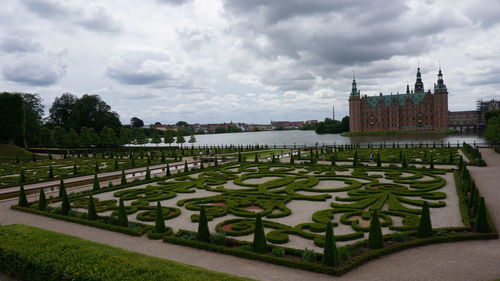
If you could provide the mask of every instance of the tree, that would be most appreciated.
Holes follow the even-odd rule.
[[[54,177],[52,166],[51,165],[49,166],[48,177],[49,179],[53,179]]]
[[[132,117],[130,121],[131,123],[132,128],[142,128],[144,126],[144,122],[140,119],[137,117]]]
[[[19,193],[18,204],[19,206],[24,207],[28,207],[29,204],[27,198],[25,190],[23,185],[21,185]]]
[[[39,196],[38,209],[41,210],[45,210],[47,206],[46,196],[45,195],[44,190],[42,187],[40,190]]]
[[[61,213],[64,215],[68,215],[71,209],[70,202],[67,194],[65,190],[66,189],[63,189],[62,200],[61,209]]]
[[[329,221],[326,227],[325,242],[323,259],[323,263],[326,265],[333,266],[337,266],[339,262],[338,253],[337,249],[333,230],[333,226],[331,221]]]
[[[25,133],[25,117],[24,104],[21,94],[4,93],[0,93],[0,141],[8,141],[9,144],[13,144],[17,138],[23,138]]]
[[[125,208],[123,199],[120,198],[119,201],[118,213],[118,217],[117,222],[119,226],[128,227],[128,219]]]
[[[430,169],[434,169],[434,165],[433,156],[432,154],[430,157]]]
[[[177,132],[176,141],[176,143],[181,144],[181,149],[183,144],[184,143],[186,142],[184,137],[183,135],[183,131],[179,129]]]
[[[70,93],[63,93],[60,97],[56,97],[49,110],[49,122],[54,125],[57,126],[68,129],[72,127],[74,106],[78,98],[78,97]]]
[[[156,218],[154,230],[155,233],[163,233],[167,231],[167,229],[165,225],[164,218],[160,201],[158,201],[157,204],[156,214]]]
[[[265,234],[262,222],[261,215],[257,214],[255,225],[254,239],[253,242],[253,251],[254,251],[258,253],[265,253],[267,249],[267,246]]]
[[[53,131],[53,142],[54,146],[59,147],[63,147],[66,145],[65,141],[66,139],[64,129],[58,126],[56,126]]]
[[[97,220],[97,214],[94,202],[92,195],[89,196],[88,207],[88,211],[87,218],[90,220]]]
[[[487,221],[487,217],[485,203],[484,197],[481,197],[478,212],[478,214],[476,218],[476,228],[477,232],[481,233],[485,233],[489,232],[489,226]]]
[[[80,141],[83,146],[87,148],[88,148],[93,144],[93,140],[90,132],[88,128],[86,127],[82,127],[80,131]]]
[[[178,121],[176,124],[176,126],[183,127],[188,127],[189,125],[187,122],[183,121]]]
[[[113,129],[114,131],[118,131],[121,126],[121,123],[119,119],[119,115],[115,112],[110,110],[112,108],[97,95],[84,95],[76,101],[73,107],[72,118],[73,128],[78,129],[84,126],[91,128],[99,132],[106,126]]]
[[[350,128],[349,127],[349,116],[346,116],[342,118],[341,123],[341,132],[349,132]]]
[[[169,168],[169,163],[167,163],[166,170],[166,176],[171,176],[170,167]]]
[[[100,144],[101,143],[99,135],[97,133],[94,128],[89,128],[88,130],[91,140],[91,144],[96,145]]]
[[[376,156],[376,161],[377,167],[381,167],[382,166],[381,162],[380,153],[377,153]]]
[[[122,168],[121,175],[121,180],[120,184],[122,185],[127,184],[127,182],[124,170]]]
[[[134,131],[136,132],[134,133],[135,139],[135,143],[138,144],[143,145],[147,143],[148,141],[148,140],[143,129],[136,129]]]
[[[164,143],[169,145],[170,146],[173,142],[174,144],[175,139],[174,138],[174,132],[171,130],[167,130],[166,132],[165,130],[164,139]]]
[[[430,213],[427,201],[424,201],[419,225],[417,233],[417,236],[421,238],[431,237],[433,235],[431,222]]]
[[[131,141],[131,134],[130,129],[129,129],[125,127],[121,127],[120,130],[119,141],[118,139],[119,144],[124,145],[129,144]]]
[[[52,147],[53,145],[53,131],[48,128],[44,126],[40,130],[39,137],[40,141],[39,143],[44,147]]]
[[[197,141],[194,135],[195,134],[192,134],[189,139],[188,142],[192,144],[193,146],[196,141]]]
[[[24,130],[25,130],[24,139],[18,141],[21,143],[22,142],[25,147],[28,145],[32,145],[40,143],[39,133],[42,127],[42,119],[44,112],[44,105],[42,104],[42,100],[38,94],[21,93],[22,98],[24,103],[25,121],[25,125]]]
[[[207,242],[211,241],[210,240],[210,234],[208,226],[208,221],[206,215],[205,208],[201,207],[199,218],[199,222],[198,229],[197,237],[198,241]]]
[[[63,180],[61,177],[59,187],[59,198],[62,198],[64,193],[65,193],[65,185]]]
[[[25,171],[23,170],[22,169],[20,175],[19,179],[19,183],[25,183],[26,181]]]
[[[76,132],[72,127],[66,135],[65,134],[65,139],[64,143],[69,147],[78,147],[80,142],[78,134]]]
[[[158,130],[153,128],[152,131],[152,136],[151,143],[155,143],[156,145],[157,147],[158,145],[158,144],[162,142],[160,134]]]
[[[149,166],[147,166],[145,176],[145,180],[150,180],[151,178],[151,174]]]
[[[492,117],[488,120],[485,132],[485,136],[488,140],[496,142],[500,142],[500,114]]]
[[[370,225],[369,235],[368,242],[368,247],[372,249],[376,249],[383,248],[383,238],[380,224],[377,210],[373,210]]]
[[[99,191],[100,189],[100,185],[99,180],[96,173],[95,175],[94,173],[93,186],[92,191]]]
[[[118,144],[118,140],[116,136],[116,134],[114,130],[110,128],[105,126],[102,130],[100,134],[101,145],[104,147],[112,147],[117,145]]]

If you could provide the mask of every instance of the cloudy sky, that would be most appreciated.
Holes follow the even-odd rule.
[[[473,109],[475,99],[500,99],[500,2],[496,0],[459,1],[343,0],[150,0],[3,0],[0,14],[0,91],[20,91],[40,94],[48,108],[56,96],[67,91],[76,94],[98,94],[120,114],[122,122],[127,123],[135,115],[148,123],[158,121],[169,124],[182,119],[191,123],[230,122],[267,123],[271,120],[296,120],[323,119],[331,114],[331,107],[335,106],[337,119],[348,114],[347,100],[354,71],[361,92],[370,95],[403,91],[407,82],[414,83],[417,64],[421,67],[425,89],[433,88],[440,60],[449,92],[450,111]]]

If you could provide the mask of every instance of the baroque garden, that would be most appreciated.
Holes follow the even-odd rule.
[[[81,151],[66,151],[62,159],[24,160],[17,159],[0,167],[0,182],[4,190],[19,184],[59,180],[59,184],[48,189],[26,190],[21,186],[18,204],[12,207],[17,210],[136,236],[145,235],[152,239],[161,239],[165,242],[214,251],[261,261],[335,275],[340,275],[374,258],[412,247],[437,243],[476,239],[494,239],[498,236],[482,197],[467,169],[468,165],[485,165],[478,150],[469,145],[420,144],[416,145],[380,144],[363,148],[351,145],[307,148],[234,147],[166,149],[152,148],[120,149],[90,153]],[[72,191],[65,181],[77,175],[95,175],[94,180],[87,181],[89,188]],[[118,171],[117,175],[104,178],[96,176],[105,171]],[[143,166],[142,171],[126,175],[125,169]],[[209,151],[216,151],[201,161],[196,155]],[[37,200],[27,200],[26,193],[36,194]]]

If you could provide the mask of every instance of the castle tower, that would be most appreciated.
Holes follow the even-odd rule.
[[[435,84],[434,91],[434,119],[435,117],[434,123],[435,129],[448,129],[448,93],[446,85],[444,83],[441,67],[439,68],[437,84]]]
[[[424,91],[424,85],[421,78],[420,68],[418,66],[417,71],[417,78],[415,83],[414,92],[415,93],[423,93]]]
[[[353,76],[352,89],[350,94],[349,103],[349,114],[350,118],[349,120],[350,132],[358,132],[362,131],[361,122],[361,106],[360,91],[357,90],[357,84],[355,79]]]

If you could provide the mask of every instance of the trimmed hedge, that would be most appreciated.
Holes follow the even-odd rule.
[[[14,277],[27,281],[35,280],[54,281],[86,280],[91,281],[152,280],[166,280],[179,281],[184,280],[213,281],[224,280],[228,281],[251,280],[208,270],[168,260],[156,258],[93,242],[67,235],[23,225],[0,226],[0,271]]]

